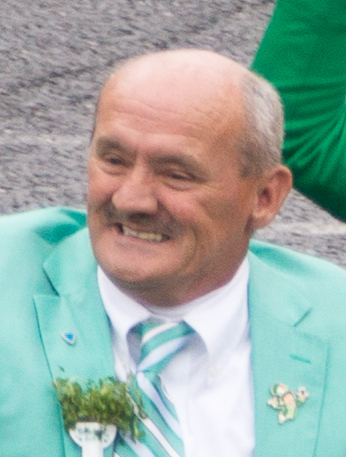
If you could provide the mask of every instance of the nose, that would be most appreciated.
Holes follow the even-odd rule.
[[[130,214],[139,213],[141,214],[152,215],[156,214],[158,207],[157,199],[154,193],[154,184],[149,174],[144,171],[133,170],[124,177],[121,184],[113,194],[112,199],[112,203],[119,212]]]

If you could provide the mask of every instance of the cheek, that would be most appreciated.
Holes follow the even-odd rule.
[[[176,220],[183,226],[185,225],[190,227],[201,222],[201,218],[205,217],[205,210],[201,199],[198,199],[193,193],[172,191],[171,189],[163,188],[161,185],[156,195],[161,206]]]
[[[208,226],[224,220],[228,220],[232,211],[232,205],[230,202],[229,196],[217,194],[213,192],[200,192],[196,191],[178,192],[160,186],[157,195],[163,207],[166,208],[175,219],[179,220],[181,224],[185,224],[191,227],[195,225],[197,229],[206,229]]]
[[[89,169],[88,178],[89,178],[88,191],[88,203],[93,204],[102,203],[103,201],[110,200],[116,189],[116,183],[114,179],[108,175],[99,170]]]
[[[244,200],[241,198],[234,198],[228,193],[218,194],[217,198],[204,201],[201,205],[201,212],[204,222],[204,235],[205,243],[213,250],[222,252],[224,251],[231,252],[235,247],[242,245],[244,241],[248,240],[250,234],[249,225],[251,218],[252,210],[248,199]]]
[[[255,207],[256,201],[256,192],[248,186],[243,186],[239,185],[221,192],[208,207],[210,217],[229,226],[239,226],[244,225],[245,227],[251,218]]]
[[[237,214],[239,210],[238,206],[234,200],[230,198],[229,194],[218,194],[217,196],[213,196],[210,198],[206,198],[200,201],[199,204],[200,213],[204,218],[207,223],[208,221],[210,225],[214,225],[216,231],[224,226],[228,226],[234,221]]]
[[[180,228],[184,245],[189,250],[191,255],[199,257],[204,255],[208,256],[209,251],[212,251],[218,248],[220,237],[224,240],[227,236],[229,228],[228,221],[230,216],[228,205],[219,202],[215,203],[211,199],[191,194],[184,194],[180,193],[173,198],[167,198],[161,201],[170,214],[177,222]]]

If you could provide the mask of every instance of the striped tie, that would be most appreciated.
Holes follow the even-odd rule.
[[[184,457],[184,450],[180,427],[174,406],[168,399],[163,392],[159,375],[162,370],[169,362],[186,344],[193,331],[186,323],[164,323],[150,320],[138,325],[134,329],[141,338],[141,353],[137,368],[135,380],[136,388],[141,394],[144,410],[147,417],[141,420],[141,430],[144,436],[138,440],[133,441],[130,436],[118,434],[115,449],[115,457]]]

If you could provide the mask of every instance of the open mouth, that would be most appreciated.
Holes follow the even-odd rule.
[[[166,241],[170,238],[168,236],[162,233],[158,233],[146,231],[142,231],[136,230],[131,229],[125,225],[118,223],[120,224],[116,224],[116,225],[121,233],[126,236],[135,238],[147,241],[156,243]]]

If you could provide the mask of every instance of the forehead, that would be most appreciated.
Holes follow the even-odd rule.
[[[202,71],[199,65],[193,64],[189,65],[185,62],[163,62],[150,60],[127,66],[109,80],[101,93],[97,116],[97,122],[104,122],[117,121],[125,125],[131,124],[144,130],[159,130],[169,126],[170,132],[198,135],[203,131],[215,137],[223,135],[227,132],[234,136],[241,129],[243,122],[242,98],[238,78],[231,79],[225,70],[218,72],[207,67]]]

